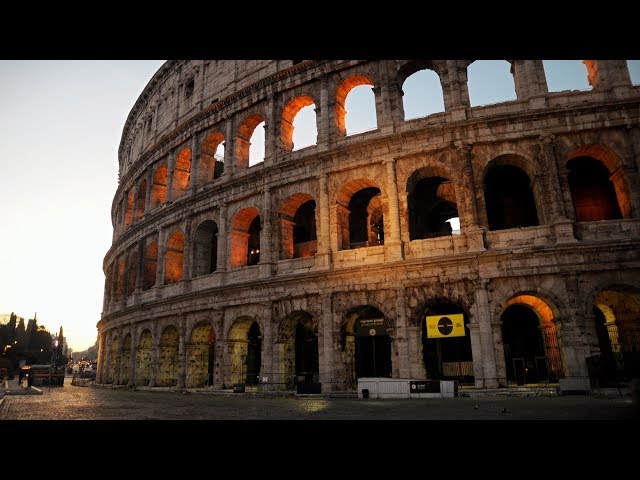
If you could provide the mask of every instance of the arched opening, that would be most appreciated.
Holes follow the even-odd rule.
[[[583,156],[573,158],[567,162],[568,179],[577,221],[581,222],[602,220],[621,219],[622,215],[618,202],[615,187],[610,179],[609,169],[599,161],[590,157]]]
[[[231,225],[231,253],[230,264],[232,268],[258,264],[260,259],[260,218],[258,210],[252,207],[241,209],[235,216]]]
[[[262,116],[258,114],[253,114],[244,120],[244,122],[239,126],[236,142],[236,168],[240,170],[264,161],[264,120]]]
[[[147,190],[147,183],[144,179],[140,184],[138,189],[137,206],[136,216],[137,220],[141,219],[145,211],[146,194]]]
[[[214,381],[215,353],[215,333],[211,324],[207,322],[199,322],[192,330],[187,351],[188,370],[187,385],[190,388],[199,388],[213,385]]]
[[[117,361],[119,357],[118,346],[118,336],[113,336],[110,345],[109,366],[108,383],[114,384],[116,380]]]
[[[368,180],[357,180],[343,187],[337,198],[337,209],[339,236],[339,249],[341,250],[375,246],[384,244],[384,217],[381,198],[381,191],[374,183]]]
[[[290,314],[283,320],[279,337],[281,345],[281,357],[285,374],[284,380],[290,389],[295,387],[299,393],[320,393],[319,374],[319,353],[318,349],[317,324],[309,313],[302,311],[297,311]]]
[[[549,92],[555,92],[573,90],[590,90],[591,87],[588,81],[586,68],[584,64],[581,60],[543,60],[543,66]]]
[[[420,318],[423,362],[427,379],[455,379],[461,384],[474,384],[473,362],[469,324],[469,318],[465,311],[457,304],[447,301],[439,301],[426,306],[422,309]]]
[[[154,173],[153,177],[153,181],[151,193],[151,208],[155,208],[161,205],[166,201],[167,184],[167,169],[166,165],[160,165]]]
[[[224,137],[222,133],[217,132],[208,135],[202,145],[200,158],[199,173],[199,184],[202,185],[212,181],[220,177],[224,170]]]
[[[284,108],[281,119],[281,130],[280,137],[282,148],[287,151],[296,150],[317,144],[317,130],[315,108],[314,100],[309,96],[300,96],[291,100]]]
[[[182,232],[178,230],[172,232],[167,241],[167,246],[165,256],[165,284],[173,284],[183,279],[183,265],[184,243],[184,236]]]
[[[175,386],[178,380],[179,360],[178,362],[179,339],[179,333],[177,328],[171,325],[166,327],[161,333],[159,347],[159,358],[158,375],[156,385],[162,387],[168,387]]]
[[[248,385],[255,385],[259,382],[259,378],[261,367],[261,359],[262,337],[258,323],[250,317],[241,317],[234,322],[229,332],[229,353],[231,356],[231,363],[232,367],[231,376],[233,383],[244,383]]]
[[[132,339],[131,334],[127,334],[124,339],[122,348],[122,352],[120,361],[121,365],[120,368],[120,384],[127,385],[130,380],[130,373],[131,355]]]
[[[407,186],[409,215],[409,224],[410,240],[429,238],[460,233],[460,225],[454,188],[450,180],[444,177],[437,176],[429,177],[417,172],[409,178]]]
[[[512,72],[512,66],[509,62],[502,60],[478,60],[470,64],[467,69],[469,98],[471,107],[493,104],[517,99],[514,78]]]
[[[136,367],[135,371],[136,377],[135,385],[140,386],[148,386],[150,379],[151,351],[152,351],[152,336],[150,330],[144,330],[140,336],[136,353]]]
[[[428,69],[423,69],[415,72],[408,76],[402,85],[403,99],[404,119],[407,120],[418,118],[445,111],[443,91],[439,76],[434,70]]]
[[[593,302],[593,309],[595,316],[597,340],[600,352],[587,359],[591,377],[597,379],[600,387],[618,386],[634,378],[640,377],[640,290],[626,286],[614,286],[601,291],[595,296]]]
[[[529,177],[526,173],[516,166],[498,164],[494,163],[487,171],[484,183],[484,191],[489,230],[497,230],[538,225],[537,211]]]
[[[133,189],[132,188],[129,192],[127,199],[127,206],[125,214],[125,225],[128,226],[131,224],[133,216],[134,210],[134,202],[135,194]]]
[[[388,321],[378,308],[368,305],[362,305],[349,310],[342,320],[340,335],[340,349],[342,353],[345,366],[345,383],[347,388],[356,388],[358,378],[367,377],[385,377],[390,378],[392,371],[390,327]]]
[[[193,257],[194,272],[194,276],[200,276],[212,273],[216,270],[217,260],[218,227],[214,221],[208,220],[201,223],[198,227],[195,234]]]
[[[118,260],[117,276],[116,281],[116,300],[122,298],[124,292],[125,278],[125,263],[124,256],[121,256]]]
[[[563,373],[556,329],[554,321],[556,315],[549,304],[537,296],[528,294],[519,294],[505,303],[505,308],[501,316],[503,342],[507,380],[518,385],[523,385],[529,383],[540,383],[557,382]]]
[[[640,60],[627,60],[627,65],[629,72],[631,83],[635,86],[640,85]]]
[[[345,136],[360,133],[377,128],[377,122],[375,100],[375,96],[373,92],[373,83],[370,79],[363,75],[354,75],[342,81],[336,92],[335,114],[336,128],[339,136]]]
[[[279,218],[281,241],[282,248],[281,253],[281,259],[300,258],[313,256],[317,250],[316,221],[315,213],[316,203],[310,195],[298,193],[288,197],[283,203],[279,213]]]
[[[129,258],[127,264],[127,296],[133,294],[136,288],[137,279],[138,261],[138,251],[134,251],[130,253]]]
[[[191,164],[191,150],[187,148],[181,150],[176,159],[173,172],[172,189],[172,199],[176,200],[183,196],[189,184]]]
[[[153,241],[145,247],[144,265],[143,290],[148,290],[156,284],[157,261],[158,253],[158,249],[157,242]]]

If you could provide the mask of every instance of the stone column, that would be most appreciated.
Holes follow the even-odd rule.
[[[406,298],[405,289],[402,285],[396,288],[396,303],[397,317],[396,330],[397,336],[396,338],[398,358],[398,372],[400,378],[411,378],[411,363],[409,353],[409,339],[408,324],[406,310]]]
[[[392,100],[390,89],[390,84],[387,73],[386,65],[385,61],[378,61],[379,81],[379,101],[376,94],[376,110],[379,111],[381,115],[378,115],[378,127],[384,132],[392,132],[394,127],[394,122]],[[378,109],[378,103],[380,104],[380,108]]]
[[[335,369],[334,348],[334,333],[332,303],[332,295],[330,291],[321,295],[322,308],[321,325],[322,336],[319,340],[319,367],[319,380],[322,385],[322,393],[333,392],[335,379],[333,373]]]
[[[376,128],[380,130],[386,129],[387,125],[384,123],[385,121],[383,102],[381,90],[381,86],[374,86],[372,89],[375,97],[376,117]],[[346,118],[345,120],[345,130],[346,128]]]
[[[166,241],[166,235],[163,229],[159,227],[158,232],[158,246],[156,278],[155,287],[159,296],[159,287],[164,285],[164,270],[165,272],[164,264],[166,249],[165,243]]]
[[[226,226],[227,206],[224,202],[219,207],[219,226],[216,271],[223,272],[227,270],[227,257],[228,259],[227,250],[227,230]]]
[[[199,149],[199,136],[196,132],[191,139],[191,165],[190,172],[189,189],[192,195],[196,192],[198,187],[199,173],[199,158],[200,154]]]
[[[395,162],[395,158],[383,161],[386,165],[387,177],[387,184],[388,210],[389,220],[388,224],[390,228],[388,239],[385,239],[385,259],[392,261],[401,260],[404,258],[403,245],[400,234],[400,225],[399,208]]]
[[[274,96],[272,93],[269,97],[267,107],[267,117],[265,120],[265,150],[264,165],[268,168],[276,163],[277,142],[278,144],[277,123],[279,120],[275,112],[275,105]]]
[[[145,199],[145,206],[143,214],[143,219],[148,215],[151,208],[151,201],[153,182],[153,168],[149,168],[147,172],[147,189]]]
[[[466,108],[470,106],[467,82],[466,66],[463,61],[455,60],[446,60],[447,69],[445,74],[438,72],[443,91],[445,110],[452,120],[466,120]]]
[[[160,337],[159,326],[156,322],[152,327],[152,343],[149,362],[150,366],[149,371],[149,380],[148,387],[155,387],[157,384],[158,375],[159,371],[159,347]]]
[[[588,72],[588,81],[594,90],[613,90],[614,96],[624,97],[623,92],[632,86],[627,64],[625,60],[583,60]]]
[[[273,347],[274,345],[276,333],[274,331],[274,327],[272,317],[272,307],[271,302],[265,302],[262,307],[263,324],[264,330],[262,333],[262,353],[260,375],[261,379],[264,377],[268,377],[270,382],[273,376],[273,373],[277,371],[277,366],[275,363]]]
[[[98,348],[98,357],[97,355],[98,360],[96,376],[96,384],[103,384],[103,377],[104,365],[105,361],[104,356],[105,342],[103,333],[99,333]]]
[[[167,161],[167,176],[166,199],[165,203],[170,204],[173,200],[173,178],[176,161],[176,150],[171,148]]]
[[[272,250],[272,242],[273,244],[272,234],[271,195],[270,188],[266,187],[263,194],[263,206],[261,220],[260,251],[260,272],[261,276],[271,276],[273,268]]]
[[[329,103],[328,78],[326,74],[320,75],[320,96],[319,105],[316,106],[317,130],[318,134],[317,139],[318,150],[325,150],[329,147],[330,131],[330,122],[331,120]]]
[[[498,384],[496,364],[497,351],[502,349],[502,344],[496,342],[496,337],[492,331],[491,312],[489,306],[487,288],[487,282],[481,281],[478,285],[475,292],[475,315],[478,325],[480,345],[480,353],[472,349],[472,354],[474,362],[474,375],[476,371],[475,366],[475,361],[480,361],[482,365],[483,377],[481,380],[476,377],[476,387],[487,388],[496,388]]]
[[[517,99],[522,101],[529,100],[534,97],[547,95],[548,91],[545,78],[543,65],[541,60],[514,60],[512,63],[512,68]],[[540,107],[546,106],[544,102]]]
[[[328,176],[323,173],[318,176],[319,186],[318,190],[319,194],[318,211],[319,209],[319,235],[317,235],[317,241],[316,266],[330,268],[331,264],[331,243],[329,223],[330,222],[329,209]]]
[[[183,281],[185,282],[185,286],[189,284],[192,277],[192,252],[193,248],[192,229],[192,219],[193,218],[189,217],[185,220],[184,233],[183,265]]]
[[[458,153],[462,158],[462,173],[460,189],[458,191],[463,192],[464,196],[460,201],[464,209],[464,218],[461,218],[461,229],[467,240],[469,252],[480,252],[486,250],[484,239],[484,230],[479,224],[479,219],[477,199],[478,194],[475,187],[475,178],[473,172],[473,161],[472,144],[460,141],[455,143]]]
[[[183,316],[180,320],[179,334],[178,363],[178,376],[176,388],[180,389],[184,389],[186,385],[187,366],[186,351],[186,318]]]
[[[137,343],[138,339],[135,330],[131,330],[131,340],[130,363],[130,372],[129,381],[127,385],[128,387],[132,387],[136,385],[136,367],[137,347]]]
[[[122,357],[122,351],[123,339],[121,330],[118,334],[118,344],[116,345],[118,352],[116,357],[115,372],[114,385],[120,385],[121,381]]]
[[[224,169],[221,178],[232,176],[235,172],[235,147],[234,124],[233,117],[226,117],[226,122],[224,158]]]

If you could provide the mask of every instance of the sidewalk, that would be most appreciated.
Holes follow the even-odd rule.
[[[9,380],[0,382],[0,399],[5,395],[42,395],[42,390],[37,388],[33,386],[29,387],[27,385],[27,381],[23,379],[23,384],[21,387],[17,378],[12,379],[14,380]]]

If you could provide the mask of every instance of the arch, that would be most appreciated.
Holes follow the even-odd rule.
[[[309,194],[303,193],[296,193],[286,198],[283,202],[279,210],[278,219],[280,227],[281,243],[281,258],[285,259],[307,257],[313,256],[317,251],[316,218],[316,202]]]
[[[404,120],[408,120],[418,118],[445,111],[444,96],[440,77],[436,71],[429,67],[424,67],[416,70],[404,78],[402,85]]]
[[[559,341],[555,323],[559,313],[557,307],[547,298],[538,293],[526,292],[521,292],[514,295],[504,303],[501,317],[507,380],[518,384],[544,382],[556,382],[563,374],[563,369],[559,346]]]
[[[381,310],[371,305],[361,305],[349,309],[342,318],[340,328],[340,350],[342,354],[344,365],[344,380],[346,388],[355,388],[358,378],[365,377],[391,377],[392,369],[390,326],[388,320]]]
[[[159,348],[159,360],[158,369],[157,386],[166,387],[175,386],[178,380],[179,360],[178,356],[179,346],[179,332],[175,325],[168,325],[163,330],[160,337]]]
[[[184,148],[179,153],[176,158],[173,171],[172,190],[172,200],[176,200],[183,196],[189,184],[191,165],[191,150],[188,148]]]
[[[249,116],[241,123],[238,129],[236,143],[236,170],[245,169],[264,160],[264,158],[260,159],[253,158],[253,155],[250,155],[250,148],[254,139],[253,137],[256,132],[256,128],[265,121],[261,115],[256,113]]]
[[[589,90],[592,88],[588,80],[586,65],[580,60],[544,60],[542,61],[549,92],[555,92],[571,90]]]
[[[603,145],[591,144],[574,149],[567,157],[566,167],[569,171],[568,179],[577,219],[581,221],[600,220],[632,217],[631,194],[624,172],[622,159],[611,149]]]
[[[127,263],[127,296],[133,294],[136,288],[137,281],[138,263],[138,254],[137,250],[133,250],[135,251],[130,252]]]
[[[310,313],[298,310],[291,313],[285,317],[281,323],[279,331],[280,355],[284,376],[283,380],[287,385],[290,390],[298,385],[298,391],[303,390],[299,393],[320,393],[319,382],[318,324]]]
[[[409,178],[407,182],[407,196],[410,240],[450,235],[454,232],[459,233],[460,224],[455,191],[453,184],[448,177],[438,175],[431,176],[432,170],[427,167],[416,171]]]
[[[526,172],[517,165],[525,159],[516,155],[507,154],[497,157],[488,164],[485,170],[484,181],[484,189],[485,205],[489,229],[496,230],[539,225],[538,216],[535,199],[530,179]]]
[[[124,338],[122,346],[120,373],[120,384],[127,385],[130,380],[131,351],[132,345],[132,337],[129,332]]]
[[[140,184],[138,188],[138,192],[136,208],[136,220],[140,220],[145,212],[145,207],[147,187],[147,181],[143,180]]]
[[[593,308],[596,333],[600,353],[590,359],[600,386],[617,386],[632,379],[640,377],[640,289],[627,285],[612,285],[599,290],[593,297]]]
[[[156,284],[157,265],[158,257],[158,245],[156,241],[153,241],[147,245],[145,249],[143,273],[143,290],[148,290]]]
[[[187,362],[188,367],[187,378],[187,386],[190,388],[199,388],[213,385],[214,381],[215,353],[215,344],[216,336],[211,322],[205,321],[198,323],[192,328],[187,349]]]
[[[254,207],[248,207],[242,209],[235,214],[231,223],[231,245],[230,264],[232,268],[257,264],[260,259],[260,218],[259,211]]]
[[[135,385],[140,386],[147,386],[150,381],[150,370],[152,346],[152,335],[149,329],[144,329],[141,334],[138,340],[138,345],[136,351]]]
[[[205,139],[202,145],[201,150],[199,169],[199,179],[198,183],[202,185],[212,181],[220,177],[224,170],[224,135],[219,132],[215,132],[208,135]]]
[[[297,137],[296,133],[296,120],[299,113],[304,109],[308,107],[315,108],[315,102],[312,97],[306,95],[302,95],[294,98],[285,105],[281,117],[281,123],[280,140],[282,148],[287,151],[291,151],[297,149],[316,144],[317,140],[317,125],[315,129],[315,138],[313,141],[309,138],[307,142],[296,145],[294,142],[294,136]],[[309,137],[313,137],[312,133]],[[315,119],[315,110],[314,117]]]
[[[117,364],[119,356],[118,347],[118,343],[119,337],[113,333],[110,344],[109,359],[109,370],[108,379],[107,383],[115,384],[116,380],[117,368]]]
[[[165,255],[165,277],[164,284],[170,284],[175,283],[182,280],[183,276],[184,237],[184,234],[179,230],[174,230],[169,236],[167,240],[167,245]]]
[[[125,215],[125,226],[129,226],[132,222],[134,211],[134,205],[135,193],[133,189],[131,189],[128,194],[127,199],[127,205]]]
[[[473,360],[471,338],[469,327],[470,319],[467,311],[456,302],[443,298],[434,298],[424,303],[418,314],[421,332],[422,359],[427,379],[455,379],[461,384],[474,384],[474,377]],[[434,334],[427,327],[427,316],[432,325],[437,316],[451,316],[455,320],[454,315],[462,315],[463,330],[464,334],[450,337],[438,337],[439,331]],[[455,333],[460,334],[460,329],[456,329]]]
[[[206,220],[199,225],[196,230],[195,235],[193,251],[193,265],[195,277],[205,275],[212,273],[216,270],[217,263],[218,227],[215,221],[210,220]]]
[[[336,91],[335,102],[335,119],[338,136],[343,137],[354,133],[353,128],[349,129],[347,127],[347,118],[348,114],[347,107],[347,98],[353,89],[362,86],[374,86],[373,80],[364,75],[353,75],[343,80],[339,85]],[[374,124],[373,129],[377,128],[377,120]],[[374,117],[375,115],[375,97],[374,99]],[[366,104],[361,106],[366,108]]]
[[[245,383],[249,385],[254,385],[258,383],[261,367],[262,338],[259,324],[251,317],[243,316],[236,319],[229,331],[228,338],[231,369],[231,378],[233,383]]]
[[[154,173],[153,178],[153,183],[151,189],[151,209],[158,207],[166,201],[167,185],[167,166],[164,164],[160,164],[157,168]]]
[[[468,87],[470,103],[471,107],[494,104],[517,99],[512,65],[508,62],[504,60],[479,60],[471,63],[467,68]]]
[[[381,198],[381,191],[375,182],[367,179],[359,179],[348,183],[342,188],[337,196],[337,204],[338,235],[338,250],[359,248],[384,244],[384,216]]]

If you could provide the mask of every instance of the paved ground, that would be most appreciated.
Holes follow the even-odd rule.
[[[61,388],[43,387],[43,395],[7,395],[0,405],[0,420],[302,420],[601,420],[618,422],[638,419],[638,412],[628,396],[601,398],[592,396],[526,397],[502,397],[402,400],[365,400],[321,397],[275,397],[269,398],[238,394],[185,394],[179,393],[119,390],[73,386],[68,384]]]

